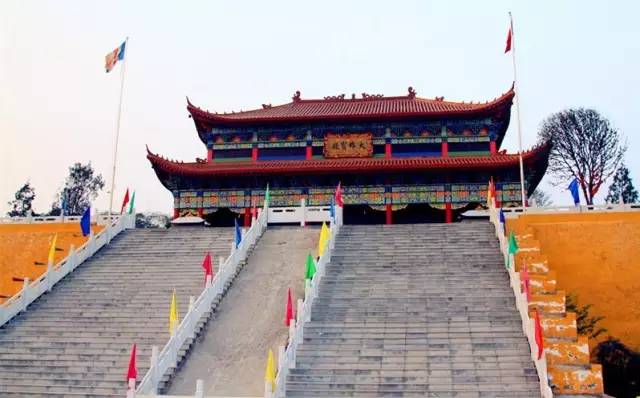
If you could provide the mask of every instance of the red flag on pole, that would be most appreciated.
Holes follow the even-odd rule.
[[[523,289],[524,292],[526,296],[527,302],[527,303],[531,301],[530,283],[530,279],[526,263],[526,261],[523,265],[523,269],[520,276]]]
[[[206,285],[207,277],[211,275],[211,279],[213,279],[213,272],[211,256],[209,252],[208,251],[203,261],[202,267],[203,267],[205,274],[205,283]]]
[[[504,53],[508,53],[511,49],[512,45],[512,30],[513,29],[509,28],[508,35],[506,41],[506,45]]]
[[[538,348],[537,359],[541,359],[544,347],[543,346],[543,339],[542,328],[540,318],[537,309],[535,311],[535,338],[536,344]]]
[[[498,207],[499,205],[496,195],[496,188],[495,183],[493,177],[491,177],[489,186],[490,188],[491,197],[495,202],[495,206]]]
[[[136,360],[136,344],[134,343],[131,350],[130,358],[127,375],[127,382],[131,379],[136,379],[137,377]]]
[[[341,184],[340,181],[336,189],[334,197],[335,197],[335,202],[338,206],[343,207],[344,205],[343,199],[342,196],[342,191]]]
[[[285,319],[285,324],[286,326],[290,326],[291,322],[294,318],[293,309],[293,304],[292,299],[291,288],[288,289],[287,298],[286,308]]]
[[[123,214],[124,210],[126,206],[129,202],[129,192],[128,188],[127,188],[122,204],[120,214]]]

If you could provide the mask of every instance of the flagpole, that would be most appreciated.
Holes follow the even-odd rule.
[[[109,224],[111,226],[113,209],[112,210],[115,183],[117,156],[120,128],[121,123],[122,105],[123,93],[125,78],[127,61],[129,48],[128,47],[128,36],[125,40],[125,54],[122,67],[121,82],[120,89],[119,104],[117,118],[116,134],[115,141],[113,159],[112,175],[110,195],[109,204]]]
[[[516,46],[515,33],[513,25],[513,20],[511,12],[509,12],[511,36],[511,47],[513,71],[517,118],[518,140],[518,147],[520,179],[522,204],[523,212],[526,207],[526,200],[524,180],[524,171],[522,151],[522,133],[520,111],[520,100],[519,89],[517,81],[516,58]]]

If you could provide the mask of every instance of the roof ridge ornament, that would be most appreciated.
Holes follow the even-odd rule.
[[[326,96],[322,98],[325,100],[331,100],[338,101],[345,100],[345,94],[341,94],[340,95],[330,96]]]
[[[370,100],[380,99],[384,97],[384,95],[382,94],[368,94],[364,92],[361,94],[363,99],[368,100],[372,99]]]
[[[272,104],[271,103],[267,104],[264,104],[263,102],[262,107],[264,109],[268,109],[272,108]]]
[[[292,98],[293,102],[296,103],[301,101],[301,94],[299,90],[297,90]]]
[[[406,96],[410,99],[412,99],[416,98],[416,94],[417,94],[415,90],[412,86],[409,86],[408,89],[408,96]]]

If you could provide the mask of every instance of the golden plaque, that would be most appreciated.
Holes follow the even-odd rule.
[[[361,133],[337,134],[327,133],[324,139],[324,151],[323,151],[325,158],[356,158],[371,157],[373,153],[372,133]]]

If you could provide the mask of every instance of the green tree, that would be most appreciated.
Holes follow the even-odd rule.
[[[84,211],[97,196],[100,190],[104,188],[104,180],[100,174],[95,175],[90,162],[84,165],[80,163],[76,163],[69,168],[69,175],[66,179],[64,188],[58,193],[56,202],[52,206],[51,215],[60,214],[59,204],[63,197],[66,205],[65,214],[72,215],[81,215]]]
[[[593,199],[604,182],[615,173],[624,156],[626,145],[623,141],[620,133],[612,127],[609,121],[593,109],[578,108],[565,110],[551,115],[543,123],[539,131],[540,139],[552,142],[552,148],[550,153],[548,170],[556,179],[556,184],[565,186],[576,177],[588,205],[593,204]]]
[[[636,203],[638,200],[638,194],[629,175],[629,170],[623,163],[617,170],[612,183],[609,188],[608,194],[605,200],[608,203],[618,203],[621,197],[624,203]]]
[[[35,189],[31,186],[30,182],[27,181],[24,185],[17,190],[14,196],[14,200],[7,202],[11,209],[7,214],[10,217],[23,217],[27,216],[30,211],[32,211],[32,203],[35,198]]]

